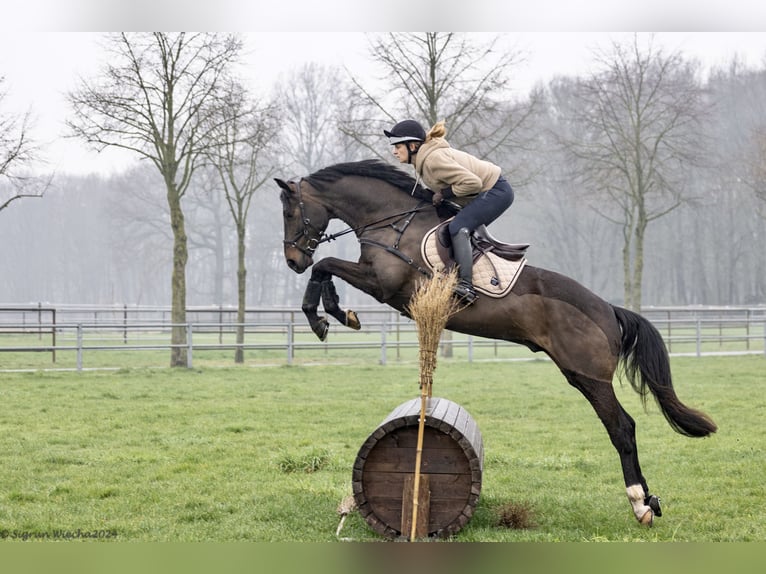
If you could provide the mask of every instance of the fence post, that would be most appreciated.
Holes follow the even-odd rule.
[[[696,356],[701,358],[701,320],[699,316],[696,319]]]
[[[290,317],[290,321],[287,326],[287,364],[292,366],[294,357],[294,316],[291,312]]]
[[[385,366],[387,357],[386,323],[386,319],[384,314],[384,318],[381,324],[381,350],[380,365]]]
[[[672,322],[671,311],[667,310],[666,314],[667,322],[668,347],[668,352],[671,353],[672,351]]]
[[[188,322],[186,326],[187,338],[187,368],[191,369],[193,366],[193,359],[192,355],[193,347],[193,343],[192,324]]]
[[[468,338],[467,344],[468,348],[468,362],[471,363],[473,362],[473,336],[469,335]]]
[[[56,345],[57,347],[56,336],[57,331],[56,322],[56,311],[55,306],[52,310],[52,324],[51,328],[52,352],[52,362],[55,363],[56,361]]]
[[[399,362],[401,361],[401,314],[398,313],[395,315],[396,319],[396,361]]]
[[[83,332],[82,328],[82,324],[78,323],[76,333],[76,344],[77,348],[76,355],[76,367],[78,372],[82,371]]]

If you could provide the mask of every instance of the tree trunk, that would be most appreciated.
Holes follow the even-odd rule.
[[[171,321],[173,325],[171,332],[171,342],[173,346],[171,350],[171,367],[187,367],[186,301],[186,267],[188,256],[187,237],[185,231],[185,221],[177,188],[174,183],[168,183],[167,195],[174,241],[171,294],[172,303],[171,310]]]
[[[622,250],[623,272],[623,306],[628,309],[632,309],[632,292],[630,288],[631,282],[631,230],[626,224],[623,228],[623,243]]]
[[[244,342],[246,299],[246,279],[247,273],[245,261],[245,253],[246,249],[245,240],[245,224],[242,222],[238,224],[238,268],[237,272],[238,294],[237,326],[236,339],[235,363],[244,363],[244,351],[242,346]]]
[[[642,299],[642,287],[644,260],[643,256],[644,250],[644,244],[645,230],[648,224],[645,218],[641,217],[636,225],[635,234],[633,269],[631,285],[631,305],[630,309],[636,312],[640,312]]]

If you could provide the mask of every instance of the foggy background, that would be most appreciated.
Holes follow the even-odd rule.
[[[649,224],[645,238],[642,305],[753,305],[766,303],[766,205],[761,168],[766,160],[762,139],[766,122],[766,37],[762,55],[755,63],[734,56],[703,67],[695,55],[679,50],[685,64],[690,65],[704,102],[694,162],[677,167],[684,199],[678,207]],[[171,297],[172,240],[163,182],[155,166],[121,156],[114,169],[43,172],[53,177],[42,198],[22,198],[0,212],[0,304],[42,303],[168,305]],[[514,145],[495,150],[492,160],[501,165],[517,196],[513,205],[489,230],[503,241],[530,243],[528,263],[568,274],[611,302],[623,303],[622,229],[603,215],[603,200],[593,196],[572,157],[558,144],[567,128],[561,118],[574,98],[577,82],[591,72],[587,68],[570,74],[559,72],[533,84],[528,78],[493,94],[494,100],[525,113],[525,122]],[[353,65],[295,61],[268,75],[268,83],[258,82],[257,66],[245,68],[261,99],[279,107],[278,145],[260,170],[284,179],[309,173],[333,163],[379,156],[391,161],[388,143],[382,135],[371,150],[340,136],[337,126],[350,111],[343,91],[352,89],[354,79],[372,88],[380,86],[380,71],[361,43],[353,51]],[[200,171],[183,200],[188,238],[187,305],[236,306],[236,233],[223,195],[210,176]],[[308,275],[298,276],[285,267],[282,250],[282,218],[277,186],[269,179],[257,190],[247,227],[247,306],[286,306],[299,308]],[[355,237],[348,236],[320,247],[316,255],[356,259],[359,249]],[[295,119],[296,111],[312,109],[325,124],[310,137]],[[340,282],[335,282],[345,307],[376,302]],[[0,180],[0,200],[9,194],[8,183]],[[78,72],[98,75],[98,66],[89,65]],[[334,221],[329,232],[345,228]],[[12,94],[14,86],[4,85],[2,89]]]

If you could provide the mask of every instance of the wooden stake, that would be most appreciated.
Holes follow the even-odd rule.
[[[432,392],[433,375],[436,365],[436,356],[439,340],[448,320],[458,309],[457,303],[451,294],[458,278],[454,269],[446,274],[437,274],[421,284],[411,298],[409,306],[410,314],[417,323],[419,344],[421,403],[412,498],[410,541],[415,541],[418,533],[424,530],[418,527],[418,521],[424,512],[428,513],[430,509],[420,509],[422,498],[420,494],[421,470],[424,431],[427,405]],[[427,536],[428,519],[426,519],[425,530]],[[430,505],[430,492],[428,498],[426,505]],[[403,524],[405,511],[403,503]],[[402,533],[407,532],[403,528]]]
[[[420,485],[418,495],[414,497],[414,486],[415,484],[414,475],[407,475],[405,478],[402,501],[402,516],[401,533],[410,532],[410,541],[427,538],[430,519],[430,478],[428,474],[421,474],[419,482]],[[417,508],[415,513],[413,513],[412,503],[417,500]]]
[[[414,479],[412,498],[412,512],[410,541],[414,541],[417,537],[417,531],[419,511],[419,503],[422,455],[424,434],[426,408],[428,400],[426,385],[421,385],[421,403],[419,423],[416,456]]]

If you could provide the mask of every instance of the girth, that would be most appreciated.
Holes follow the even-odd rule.
[[[413,258],[407,255],[397,248],[398,240],[394,247],[371,239],[363,238],[359,238],[359,243],[375,246],[383,249],[399,258],[409,265],[413,266],[418,271],[428,277],[432,275],[430,271],[416,264],[415,263]]]

